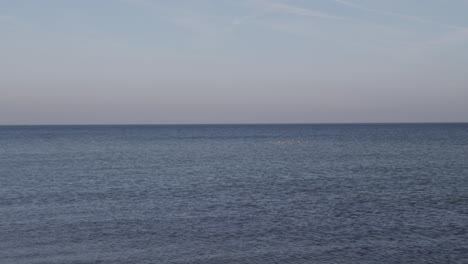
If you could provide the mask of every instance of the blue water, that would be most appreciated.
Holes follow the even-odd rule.
[[[230,125],[154,126],[0,126],[0,264],[106,263],[119,264],[164,263],[396,263],[468,263],[468,124],[392,124],[362,125]]]

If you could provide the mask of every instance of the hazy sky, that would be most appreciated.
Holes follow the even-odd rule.
[[[319,122],[395,122],[468,121],[468,0],[178,0],[0,0],[0,124],[186,123]]]

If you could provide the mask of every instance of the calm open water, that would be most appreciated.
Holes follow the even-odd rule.
[[[0,264],[41,263],[46,264],[99,263],[119,264],[160,263],[265,263],[468,263],[468,124],[397,124],[363,125],[235,125],[147,126],[0,126]]]

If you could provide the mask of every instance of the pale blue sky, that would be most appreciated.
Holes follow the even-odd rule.
[[[468,121],[468,0],[201,0],[0,0],[0,124],[183,123],[386,122],[437,122]]]

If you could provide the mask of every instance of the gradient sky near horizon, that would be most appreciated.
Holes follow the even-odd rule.
[[[161,123],[263,123],[346,122],[468,122],[468,0],[174,0],[0,0],[0,124],[110,124]]]

